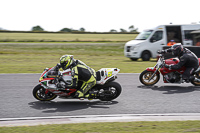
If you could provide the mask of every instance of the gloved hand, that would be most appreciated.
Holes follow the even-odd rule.
[[[55,68],[55,70],[57,70],[58,71],[61,67],[62,66],[58,63]]]
[[[162,51],[158,51],[158,54],[165,54],[167,52],[164,50],[160,50]]]
[[[165,64],[163,65],[167,68],[169,68],[169,65]]]

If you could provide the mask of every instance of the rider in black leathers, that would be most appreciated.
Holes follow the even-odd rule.
[[[199,66],[199,62],[197,56],[192,52],[188,49],[183,47],[184,46],[180,43],[176,43],[178,44],[174,44],[171,48],[164,50],[163,50],[159,53],[170,53],[171,51],[172,55],[173,55],[178,57],[180,61],[180,62],[174,65],[169,65],[165,64],[166,69],[167,68],[174,69],[179,69],[183,66],[187,67],[186,68],[186,69],[183,74],[183,80],[187,81],[186,82],[192,81],[196,78],[193,75],[195,71],[196,71]]]

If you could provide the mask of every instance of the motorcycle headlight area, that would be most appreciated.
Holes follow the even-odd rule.
[[[131,46],[131,50],[133,51],[138,49],[139,47],[139,45],[134,45],[136,46]]]
[[[43,81],[43,82],[40,83],[44,85],[47,86],[47,81]]]

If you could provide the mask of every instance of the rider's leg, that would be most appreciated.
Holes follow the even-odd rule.
[[[183,80],[187,81],[185,82],[189,82],[193,80],[194,80],[194,76],[192,75],[194,71],[194,68],[192,67],[187,67],[184,72],[183,75]]]
[[[192,67],[188,67],[188,69],[187,67],[183,74],[183,80],[187,81],[185,82],[190,82],[194,80],[195,79],[194,75],[193,75],[196,69]]]
[[[84,81],[81,87],[77,92],[77,94],[76,92],[77,97],[82,98],[80,97],[84,97],[85,93],[86,94],[88,90],[92,88],[96,83],[96,78],[93,77],[95,76],[91,76],[91,78],[87,81],[86,82]],[[85,97],[86,97],[90,96],[88,95],[86,96]]]

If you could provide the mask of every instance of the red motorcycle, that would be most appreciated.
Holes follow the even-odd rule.
[[[182,77],[182,75],[184,72],[186,68],[184,66],[179,69],[180,70],[175,70],[164,67],[166,65],[164,64],[172,65],[176,64],[180,61],[179,60],[178,58],[172,58],[164,60],[164,57],[161,53],[157,62],[157,63],[154,67],[150,67],[145,70],[140,74],[139,79],[141,83],[147,86],[151,86],[155,84],[159,81],[160,77],[160,72],[163,76],[163,79],[164,83],[183,83],[185,82]],[[194,75],[196,79],[200,80],[200,67],[195,71]],[[191,81],[191,83],[196,86],[200,86],[200,82],[199,82],[195,80]],[[199,62],[200,64],[200,58],[198,58]]]

